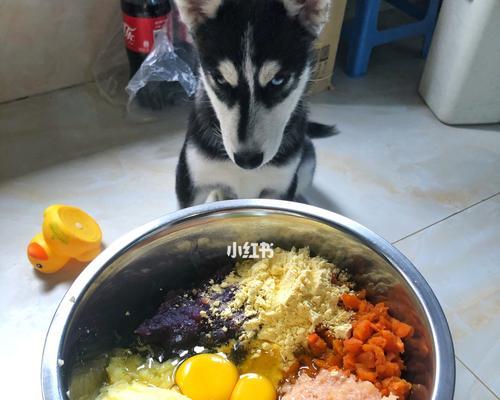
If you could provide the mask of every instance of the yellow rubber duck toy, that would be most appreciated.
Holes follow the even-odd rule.
[[[82,262],[88,262],[94,259],[101,251],[102,232],[96,221],[89,215],[77,207],[65,205],[52,205],[45,210],[43,217],[42,233],[38,233],[30,242],[27,248],[27,254],[30,262],[37,271],[50,274],[59,271],[72,258]]]

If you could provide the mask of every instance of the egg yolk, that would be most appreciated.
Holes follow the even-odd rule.
[[[234,389],[230,398],[230,400],[253,400],[257,399],[262,400],[276,400],[276,391],[270,380],[263,376],[253,373],[249,373],[241,376]]]
[[[179,387],[182,393],[193,400],[228,400],[238,380],[239,376],[237,369],[230,361],[220,355],[212,354],[200,354],[189,358],[180,365],[175,376],[176,383]]]

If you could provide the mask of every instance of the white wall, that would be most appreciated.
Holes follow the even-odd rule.
[[[91,66],[97,54],[107,39],[107,35],[120,26],[121,15],[119,0],[0,0],[0,102],[3,102],[92,80]]]

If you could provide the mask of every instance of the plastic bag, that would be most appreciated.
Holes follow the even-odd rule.
[[[157,33],[153,50],[149,54],[135,74],[130,80],[126,88],[129,97],[127,108],[129,112],[137,112],[137,107],[155,111],[161,110],[171,104],[175,104],[180,100],[184,100],[195,94],[197,79],[190,66],[196,64],[188,44],[175,50],[168,38],[167,30],[163,29]]]
[[[130,118],[136,120],[160,119],[164,116],[168,117],[167,111],[171,105],[183,103],[194,94],[197,84],[197,78],[194,72],[197,68],[197,57],[186,28],[180,21],[177,10],[173,8],[167,18],[167,22],[161,30],[155,32],[154,47],[129,82],[130,68],[124,42],[122,21],[118,17],[112,24],[108,41],[98,55],[93,66],[93,74],[98,88],[102,96],[114,105],[125,107]]]

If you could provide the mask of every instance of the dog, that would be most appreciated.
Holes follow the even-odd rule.
[[[304,96],[311,73],[313,58],[313,43],[320,33],[329,16],[330,0],[176,0],[180,16],[191,32],[200,60],[199,83],[189,120],[186,137],[179,159],[176,172],[176,194],[181,208],[206,202],[239,198],[270,198],[292,200],[303,194],[311,184],[316,164],[315,150],[311,138],[331,136],[336,128],[309,121]]]

